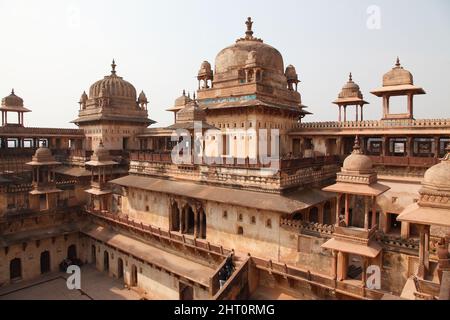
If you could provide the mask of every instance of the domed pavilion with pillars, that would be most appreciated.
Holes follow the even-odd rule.
[[[448,277],[450,282],[450,255],[449,251],[450,233],[450,144],[446,149],[447,153],[440,163],[427,170],[422,181],[422,187],[419,191],[419,201],[409,206],[398,216],[397,220],[419,226],[420,237],[419,258],[417,276],[422,279],[433,279],[433,274],[430,265],[430,235],[441,238],[438,250],[439,268],[438,275],[442,282],[442,273],[445,271],[449,273]]]
[[[373,94],[383,98],[383,120],[400,119],[414,119],[413,100],[415,95],[419,95],[426,94],[423,88],[415,86],[414,83],[412,74],[401,66],[399,58],[398,57],[395,66],[383,76],[383,86],[370,92]],[[404,113],[391,113],[390,108],[390,98],[397,96],[407,96],[407,111]]]
[[[16,96],[13,88],[10,95],[2,99],[0,110],[2,114],[2,126],[17,126],[24,127],[24,113],[32,112],[24,106],[23,98]],[[8,122],[8,113],[10,112],[17,113],[17,123]]]
[[[90,209],[96,211],[104,211],[111,210],[112,190],[107,185],[108,181],[111,180],[113,173],[113,167],[119,163],[113,161],[108,150],[104,146],[101,141],[91,157],[90,161],[86,162],[87,167],[91,168],[91,188],[85,191],[90,195]]]
[[[26,164],[32,167],[32,189],[30,192],[30,208],[34,210],[40,211],[53,209],[57,207],[57,194],[63,191],[55,187],[56,185],[55,173],[52,169],[60,165],[60,162],[56,162],[49,148],[42,147],[37,149],[34,156],[32,157],[32,161]]]
[[[334,259],[333,275],[339,282],[352,277],[366,283],[366,272],[368,265],[376,265],[381,267],[381,256],[382,248],[375,240],[375,233],[378,228],[377,221],[376,198],[389,190],[389,187],[377,182],[377,174],[369,157],[361,152],[358,138],[356,138],[353,153],[345,159],[341,172],[337,173],[336,183],[323,189],[324,191],[337,193],[336,222],[335,231],[332,239],[323,244],[322,248],[332,250]],[[342,208],[342,197],[344,201],[344,208]]]
[[[111,74],[96,82],[89,88],[89,96],[84,91],[79,101],[80,107],[78,119],[71,121],[85,131],[87,150],[94,150],[101,140],[109,150],[138,149],[139,142],[136,136],[151,124],[156,123],[148,117],[148,112],[147,108],[148,100],[143,90],[138,96],[134,86],[117,75],[115,62],[113,59]]]
[[[356,108],[356,121],[362,120],[364,119],[363,114],[363,109],[364,105],[369,104],[363,98],[363,94],[362,94],[359,86],[353,81],[352,77],[352,73],[350,73],[348,82],[344,85],[341,91],[338,96],[338,99],[333,102],[334,104],[338,105],[339,109],[339,114],[338,121],[340,122],[343,120],[345,123],[347,120],[347,106],[352,106],[353,104]],[[344,112],[342,120],[342,107]],[[358,112],[360,107],[360,113]]]

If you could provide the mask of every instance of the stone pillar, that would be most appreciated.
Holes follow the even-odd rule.
[[[337,257],[337,281],[342,281],[346,279],[347,267],[347,263],[345,254],[343,252],[339,251]]]
[[[366,257],[362,257],[363,261],[362,266],[362,282],[364,287],[366,287],[367,277],[368,260],[368,258]]]
[[[339,112],[338,121],[341,122],[342,116],[342,106],[341,105],[337,106],[339,107]]]
[[[422,278],[423,279],[426,277],[428,269],[429,264],[428,257],[429,259],[429,254],[428,250],[429,246],[429,233],[427,235],[427,228],[429,232],[429,227],[424,225],[418,225],[418,226],[420,233],[419,259],[418,277]],[[428,240],[428,244],[427,246],[427,242]]]
[[[199,222],[198,216],[198,212],[197,207],[194,207],[193,211],[194,213],[194,238],[197,238],[198,236],[198,220]]]
[[[358,110],[359,106],[358,105],[354,106],[356,107],[356,121],[360,120],[359,119],[359,108]]]
[[[310,221],[310,212],[311,208],[307,208],[304,212],[304,221],[309,223]]]
[[[371,228],[375,227],[376,223],[377,223],[376,220],[377,213],[376,208],[376,198],[374,195],[372,198],[372,223]]]
[[[408,101],[407,102],[409,118],[412,119],[413,119],[413,94],[408,94],[407,97]]]
[[[341,204],[341,200],[342,194],[338,194],[336,198],[336,211],[335,215],[336,219],[335,225],[338,226],[339,226],[340,218]]]
[[[347,106],[345,105],[343,106],[344,110],[344,122],[348,121],[347,120],[347,115],[346,110]]]
[[[184,214],[185,209],[183,208],[179,210],[179,214],[180,228],[180,233],[184,233],[184,218],[185,212]]]
[[[369,207],[368,200],[369,200],[367,196],[364,196],[364,229],[368,230],[369,228]]]
[[[337,278],[337,266],[338,260],[337,262],[338,257],[338,253],[334,250],[332,250],[332,254],[333,258],[332,263],[332,274],[331,274],[334,280],[338,279]]]
[[[206,230],[202,229],[204,228],[203,224],[206,213],[204,210],[202,211],[201,212],[200,217],[199,221],[200,219],[200,236],[202,239],[203,235],[206,235]]]
[[[380,155],[385,156],[386,156],[388,152],[389,148],[388,143],[389,145],[389,139],[387,137],[383,137],[382,140],[382,154]]]
[[[349,194],[345,194],[345,221],[347,228],[349,225]]]
[[[437,159],[441,158],[440,157],[439,150],[440,152],[440,139],[437,135],[437,137],[434,137],[434,143],[435,147],[434,150],[435,152],[434,157]]]
[[[413,139],[412,137],[407,137],[406,146],[406,152],[408,157],[412,157],[413,155],[413,149],[412,145]]]
[[[363,105],[359,106],[361,107],[361,121],[364,121],[363,110]]]

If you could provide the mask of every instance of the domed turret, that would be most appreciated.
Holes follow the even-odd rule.
[[[1,102],[0,109],[2,116],[2,126],[10,125],[17,126],[23,126],[24,124],[23,118],[23,114],[32,111],[24,107],[24,103],[23,99],[16,95],[13,88],[11,94],[3,98]],[[18,117],[19,121],[18,123],[7,123],[7,112],[13,112],[18,113]]]
[[[364,105],[369,104],[367,101],[363,100],[363,95],[360,89],[359,85],[354,82],[353,79],[352,73],[349,74],[349,79],[345,85],[342,88],[338,96],[338,99],[333,102],[335,104],[339,106],[339,117],[338,121],[340,122],[342,117],[342,112],[341,107],[344,107],[344,122],[347,121],[347,106],[356,106],[356,121],[363,120],[363,109]],[[359,117],[359,107],[361,110],[361,117]]]
[[[361,151],[358,137],[356,137],[355,142],[354,148],[352,154],[347,157],[344,161],[342,171],[349,173],[370,174],[374,172],[372,160],[368,156],[364,155]]]
[[[210,87],[210,83],[213,79],[213,72],[211,66],[211,64],[207,61],[203,61],[199,70],[197,78],[199,82],[199,90],[202,89],[207,89]],[[202,86],[202,82],[203,80],[203,84]]]
[[[141,109],[146,109],[148,104],[148,100],[144,92],[145,91],[141,91],[140,95],[139,93],[138,102],[139,106],[140,104]]]
[[[294,90],[294,85],[295,87],[295,91],[297,91],[297,86],[299,82],[298,75],[294,66],[292,65],[288,65],[285,71],[285,75],[287,79],[288,87],[289,90]]]
[[[387,86],[408,85],[413,85],[413,78],[412,74],[401,66],[399,58],[397,57],[396,63],[394,67],[388,72],[383,76],[383,86]]]

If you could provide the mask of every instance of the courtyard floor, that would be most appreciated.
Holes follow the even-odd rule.
[[[140,295],[134,291],[125,288],[122,280],[109,277],[106,273],[100,272],[90,265],[82,266],[81,273],[81,290],[69,290],[66,284],[66,280],[69,275],[65,273],[49,273],[31,281],[25,281],[16,283],[0,289],[0,300],[140,300]]]

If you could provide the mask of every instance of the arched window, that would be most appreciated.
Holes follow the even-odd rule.
[[[241,226],[239,226],[238,229],[237,234],[239,235],[243,235],[244,233],[243,227]]]
[[[251,224],[256,224],[256,218],[257,217],[253,216],[251,218]]]
[[[266,223],[266,227],[268,228],[272,228],[272,220],[271,219],[267,219]]]
[[[21,278],[22,278],[22,271],[21,260],[20,258],[16,258],[10,261],[10,280],[17,280]]]

